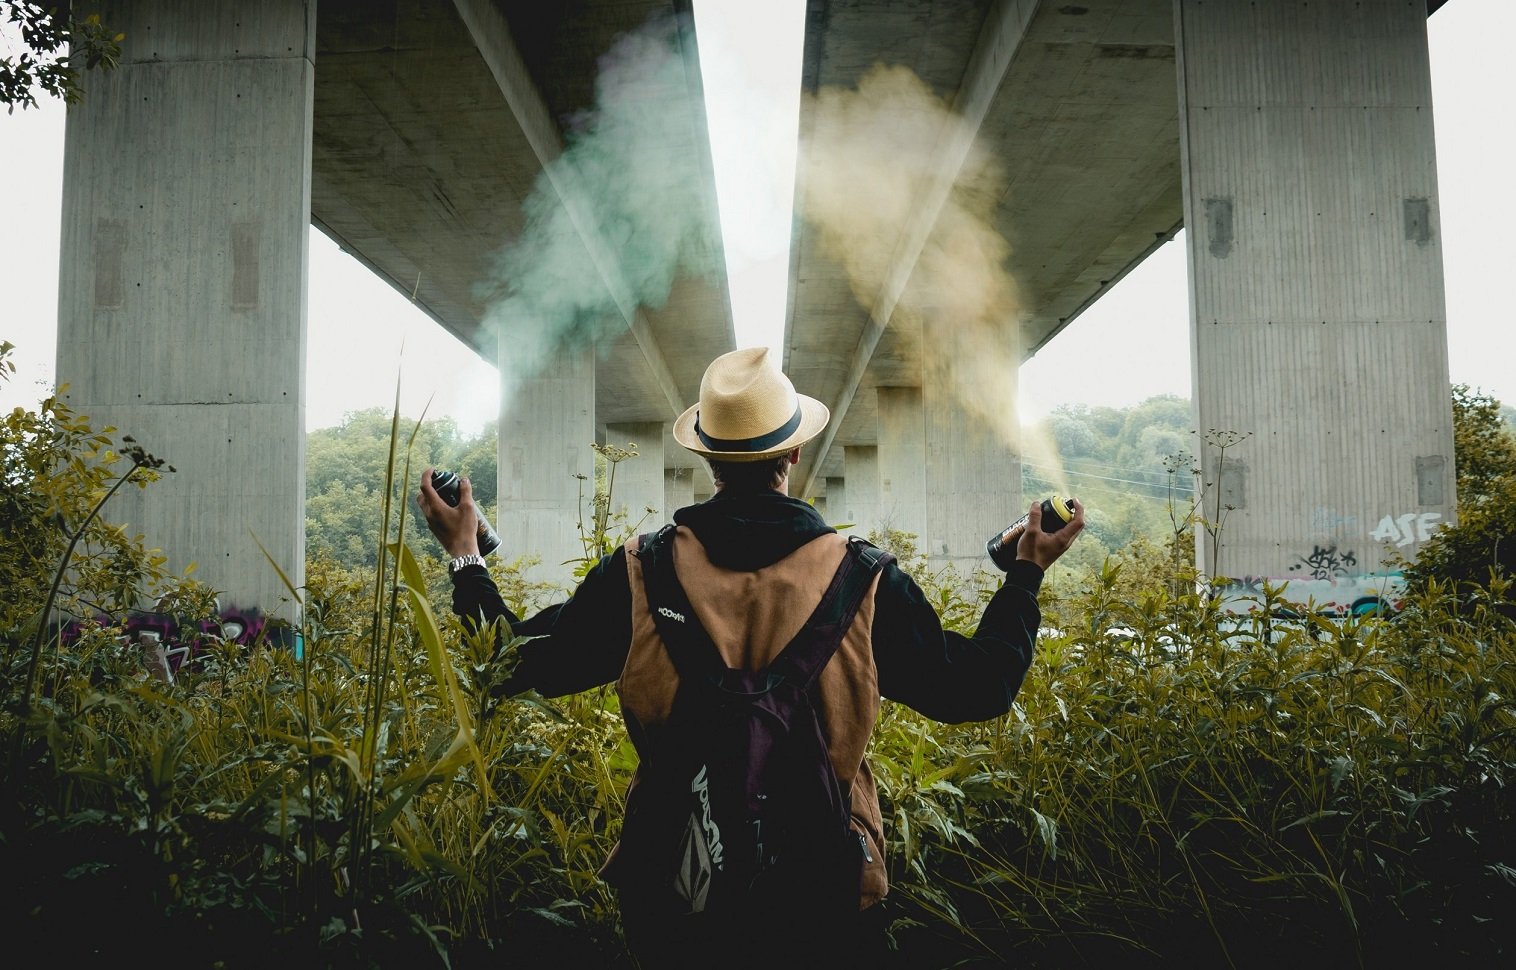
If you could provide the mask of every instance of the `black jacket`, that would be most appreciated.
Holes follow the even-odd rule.
[[[1008,712],[1031,662],[1040,615],[1036,597],[1043,575],[1036,563],[1017,561],[986,609],[972,638],[942,629],[940,619],[916,583],[893,563],[884,569],[876,595],[871,637],[880,693],[938,721],[955,722],[990,719]],[[624,548],[618,548],[590,570],[569,599],[521,621],[508,609],[483,566],[468,566],[454,575],[453,611],[468,622],[506,617],[517,635],[538,637],[522,645],[518,670],[504,688],[508,694],[534,689],[547,696],[561,696],[612,682],[619,678],[632,639],[631,596]],[[818,536],[835,531],[808,504],[773,491],[731,494],[723,490],[707,501],[675,512],[674,521],[692,530],[716,566],[749,572],[772,564]]]

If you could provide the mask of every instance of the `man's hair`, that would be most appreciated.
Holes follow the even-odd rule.
[[[715,481],[724,488],[736,491],[757,491],[765,489],[775,489],[786,480],[790,467],[789,452],[776,457],[749,462],[738,462],[707,459]]]

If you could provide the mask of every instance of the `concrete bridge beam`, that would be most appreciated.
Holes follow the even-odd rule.
[[[697,468],[665,468],[664,477],[664,521],[672,521],[673,512],[694,504],[694,481],[696,476],[702,474]]]
[[[961,574],[990,564],[985,555],[984,538],[1019,515],[1022,501],[1019,424],[1015,409],[1018,375],[1014,370],[987,378],[978,376],[969,355],[976,351],[997,360],[1020,360],[1019,348],[1011,346],[998,353],[985,346],[971,348],[944,335],[923,341],[923,363],[926,374],[921,394],[925,423],[926,507],[926,541],[920,547],[936,564],[953,564]],[[1007,342],[1016,341],[1020,329],[1012,323],[997,330],[996,337]],[[972,395],[972,407],[965,404],[965,391]]]
[[[825,479],[826,514],[829,524],[836,525],[846,524],[852,520],[847,518],[848,510],[846,491],[846,481],[844,477],[832,476]],[[852,530],[842,530],[848,532]]]
[[[69,403],[99,426],[115,425],[179,470],[147,490],[125,489],[112,500],[110,514],[165,551],[175,572],[196,561],[196,578],[221,591],[223,606],[255,607],[294,619],[290,595],[253,540],[255,535],[297,586],[304,577],[304,378],[315,5],[301,0],[278,0],[252,5],[227,1],[114,3],[100,13],[131,39],[118,69],[91,75],[88,96],[67,112],[57,364],[57,381],[70,385]]]
[[[1454,476],[1442,265],[1425,5],[1387,0],[1349,4],[1221,4],[1176,0],[1184,216],[1188,234],[1197,428],[1251,434],[1228,449],[1222,466],[1217,446],[1203,447],[1208,512],[1219,499],[1225,517],[1216,558],[1205,541],[1198,544],[1201,568],[1215,575],[1249,574],[1328,583],[1382,571],[1390,551],[1411,556],[1435,527],[1454,518]]]
[[[854,524],[847,532],[865,537],[879,525],[879,516],[880,491],[878,447],[873,445],[861,446],[844,446],[844,464],[847,506],[843,520]]]
[[[926,551],[927,534],[926,498],[927,494],[925,423],[921,389],[913,387],[882,387],[877,389],[878,405],[878,469],[880,488],[878,526],[913,534],[919,550]]]
[[[538,554],[542,562],[533,577],[546,581],[569,583],[572,567],[561,564],[584,555],[576,525],[580,514],[576,476],[584,476],[585,516],[589,516],[588,501],[593,492],[594,463],[591,445],[596,439],[595,404],[595,353],[592,347],[562,355],[539,375],[502,388],[498,477],[499,512],[496,527],[503,541],[499,554],[507,561],[524,554]]]
[[[671,520],[671,510],[666,508],[666,472],[663,446],[665,422],[630,422],[607,425],[607,444],[620,448],[627,448],[632,444],[636,445],[637,456],[618,462],[611,499],[613,513],[620,513],[626,528],[636,527],[638,532],[645,532]]]

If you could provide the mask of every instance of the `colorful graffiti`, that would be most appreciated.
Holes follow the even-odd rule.
[[[1283,600],[1301,609],[1291,609],[1286,612],[1308,611],[1331,616],[1363,615],[1370,613],[1391,613],[1400,609],[1405,593],[1403,574],[1398,571],[1355,574],[1331,574],[1328,566],[1328,575],[1309,574],[1278,577],[1249,576],[1227,582],[1220,587],[1221,607],[1227,613],[1242,614],[1258,612],[1268,600],[1264,587],[1266,582]],[[1322,559],[1323,566],[1331,561]]]
[[[122,647],[139,649],[148,672],[157,679],[171,683],[180,670],[197,667],[207,649],[214,644],[236,644],[247,647],[257,644],[293,649],[298,658],[302,645],[299,633],[285,621],[265,616],[259,609],[234,606],[202,620],[188,621],[172,614],[149,611],[132,611],[118,621],[102,613],[89,620],[75,620],[61,626],[57,632],[61,643],[75,643],[90,627],[101,628],[119,626],[121,632],[115,637]]]
[[[1346,549],[1333,540],[1358,534],[1368,520],[1325,505],[1316,507],[1309,516],[1310,535],[1322,537],[1308,553],[1300,554],[1282,576],[1246,576],[1239,580],[1227,580],[1220,588],[1222,608],[1231,613],[1253,613],[1281,599],[1300,609],[1333,616],[1394,612],[1399,609],[1405,594],[1405,582],[1400,571],[1371,571],[1366,569],[1381,560],[1377,552]],[[1377,542],[1401,548],[1427,540],[1445,524],[1442,513],[1428,511],[1384,515],[1366,537]],[[1279,593],[1272,602],[1264,593],[1265,583]]]

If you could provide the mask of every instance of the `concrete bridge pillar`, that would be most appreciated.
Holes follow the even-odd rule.
[[[829,523],[835,526],[849,523],[846,490],[846,482],[844,477],[825,477],[826,517]],[[848,533],[852,530],[842,530]]]
[[[538,553],[542,563],[532,575],[539,580],[570,583],[573,566],[560,564],[584,556],[579,530],[581,485],[584,498],[584,522],[589,527],[594,470],[592,444],[595,440],[595,356],[593,348],[563,353],[536,377],[511,381],[507,366],[502,366],[497,528],[503,543],[498,554],[508,561],[525,554]],[[501,362],[513,360],[509,328],[505,328],[500,339]]]
[[[918,551],[926,551],[926,494],[927,490],[925,428],[921,389],[912,387],[881,387],[877,389],[879,501],[877,526],[915,534]]]
[[[847,531],[852,534],[865,536],[879,525],[879,467],[878,448],[874,446],[845,446],[844,451],[847,507],[842,521],[853,523],[853,527]]]
[[[669,468],[664,471],[664,503],[663,522],[671,521],[675,511],[694,504],[694,479],[700,470],[692,468]]]
[[[1225,513],[1217,557],[1206,540],[1199,543],[1200,567],[1211,574],[1289,579],[1291,595],[1323,594],[1316,586],[1371,582],[1390,551],[1412,556],[1426,536],[1455,515],[1454,476],[1439,215],[1424,4],[1390,0],[1357,3],[1237,4],[1175,0],[1185,214],[1188,236],[1197,426],[1203,434],[1234,432],[1250,435],[1228,448],[1222,465],[1216,445],[1202,447],[1208,514]]]
[[[623,517],[623,528],[645,532],[671,520],[671,512],[667,508],[663,421],[607,424],[607,445],[626,449],[632,444],[636,445],[637,456],[622,461],[617,465],[611,499],[613,514],[620,513]]]
[[[925,422],[927,486],[926,541],[919,546],[937,565],[954,564],[961,573],[983,566],[993,568],[985,554],[985,538],[1023,512],[1019,428],[1015,404],[1018,375],[1013,361],[1020,361],[1019,350],[1009,346],[995,347],[964,340],[961,334],[938,334],[923,342],[924,375],[922,394]],[[1020,328],[1011,320],[993,337],[985,332],[978,339],[1015,341]],[[1002,373],[978,377],[984,359],[1007,361]],[[978,360],[965,359],[966,354],[984,355]]]
[[[57,381],[70,385],[69,403],[99,427],[112,424],[179,469],[147,490],[125,489],[113,498],[108,513],[162,548],[175,572],[196,561],[196,578],[223,592],[221,602],[294,618],[288,592],[253,540],[255,534],[297,586],[304,577],[304,376],[315,6],[302,0],[274,0],[256,4],[210,0],[194,4],[155,2],[110,4],[100,12],[111,28],[127,34],[119,68],[89,75],[87,96],[67,112],[57,362]]]

